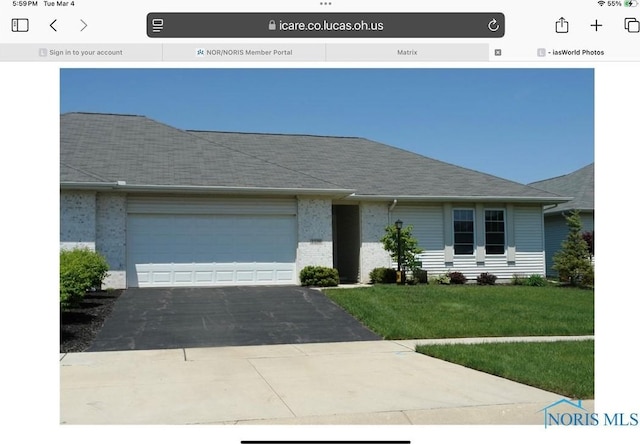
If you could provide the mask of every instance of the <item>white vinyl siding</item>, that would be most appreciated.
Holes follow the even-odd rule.
[[[127,285],[140,287],[163,286],[254,285],[261,284],[296,284],[296,268],[297,222],[295,214],[296,204],[294,200],[226,199],[148,198],[130,198],[127,221]]]
[[[516,250],[515,259],[516,266],[513,273],[524,275],[529,275],[536,274],[544,276],[545,272],[544,241],[544,225],[541,207],[516,207],[514,211],[515,239]]]
[[[444,261],[444,239],[443,210],[442,206],[428,206],[402,207],[398,206],[393,212],[392,217],[393,222],[398,219],[403,221],[404,226],[412,225],[414,227],[412,233],[418,242],[419,247],[424,250],[419,256],[419,260],[423,263],[422,269],[428,269],[440,266]],[[398,266],[394,262],[393,267]]]
[[[391,214],[389,220],[401,219],[405,225],[414,225],[413,233],[423,251],[418,257],[430,276],[442,274],[452,271],[462,272],[469,280],[474,280],[480,273],[489,272],[504,280],[511,279],[514,274],[528,275],[533,274],[544,274],[545,267],[544,258],[542,216],[542,208],[537,206],[510,206],[505,207],[493,206],[484,208],[479,218],[484,221],[484,211],[501,211],[504,221],[504,241],[503,254],[486,254],[481,262],[477,259],[477,247],[473,254],[466,255],[456,254],[447,262],[445,252],[447,247],[445,223],[447,207],[452,216],[449,220],[453,223],[453,211],[463,209],[473,213],[478,209],[459,208],[453,207],[449,204],[422,206],[398,205]],[[449,233],[449,244],[452,249],[454,233],[452,229]]]

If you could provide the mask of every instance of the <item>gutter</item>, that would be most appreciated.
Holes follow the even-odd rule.
[[[573,198],[566,197],[534,197],[512,196],[424,196],[414,195],[400,196],[378,195],[360,195],[352,194],[345,198],[351,200],[371,201],[390,200],[395,201],[401,199],[410,202],[525,202],[536,203],[557,204],[567,202]]]
[[[343,198],[352,195],[356,191],[349,189],[300,188],[280,188],[246,187],[210,186],[188,186],[154,185],[128,184],[122,180],[115,182],[64,182],[60,183],[60,189],[79,190],[110,190],[126,192],[178,193],[184,192],[199,193],[236,194],[295,195],[329,195]]]

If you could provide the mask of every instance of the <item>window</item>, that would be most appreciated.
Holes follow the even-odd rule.
[[[485,242],[486,254],[504,254],[505,250],[505,225],[504,210],[485,210]]]
[[[454,233],[454,254],[467,255],[472,255],[474,252],[474,211],[470,209],[455,209],[453,213]]]

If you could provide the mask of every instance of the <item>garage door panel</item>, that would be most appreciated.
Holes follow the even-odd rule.
[[[218,215],[130,214],[128,218],[127,246],[128,250],[128,280],[130,286],[175,286],[249,284],[295,284],[296,218],[292,215]]]

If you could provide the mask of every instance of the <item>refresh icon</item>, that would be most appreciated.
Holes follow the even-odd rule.
[[[491,19],[493,20],[490,20],[487,26],[488,28],[491,32],[495,32],[499,30],[500,26],[500,25],[496,19],[494,18]]]

